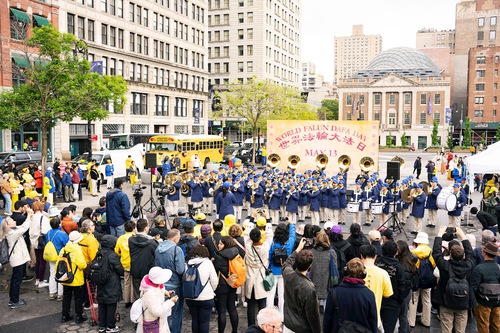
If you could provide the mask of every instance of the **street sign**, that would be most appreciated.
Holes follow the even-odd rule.
[[[98,135],[92,135],[91,137],[91,141],[98,141]]]

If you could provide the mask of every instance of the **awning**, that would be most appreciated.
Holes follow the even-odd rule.
[[[14,8],[10,8],[11,13],[12,13],[17,20],[22,22],[29,23],[31,22],[30,18],[27,13],[20,10]]]
[[[18,56],[12,56],[12,60],[15,64],[16,65],[21,68],[29,68],[30,66],[30,62],[26,59],[22,57]]]
[[[33,15],[34,20],[37,26],[39,27],[46,26],[50,26],[50,23],[47,18],[41,16],[35,15]]]

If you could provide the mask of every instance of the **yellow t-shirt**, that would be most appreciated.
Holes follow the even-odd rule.
[[[127,158],[125,162],[126,166],[126,169],[129,169],[133,160],[131,159],[133,158]]]
[[[378,267],[374,266],[367,266],[366,271],[367,275],[365,279],[365,285],[374,293],[376,301],[378,321],[379,328],[381,324],[380,312],[382,300],[383,297],[390,297],[393,293],[392,285],[390,279],[389,274],[384,270]]]

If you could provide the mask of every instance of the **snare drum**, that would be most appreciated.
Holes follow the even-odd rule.
[[[347,206],[347,212],[352,213],[358,213],[359,211],[360,204],[357,202],[349,202]]]
[[[438,195],[436,203],[439,209],[441,209],[449,211],[454,211],[456,207],[457,203],[457,199],[455,195],[454,196],[453,191],[451,188],[447,187],[448,188],[442,188],[439,195]]]
[[[390,203],[389,206],[389,213],[395,213],[396,207],[397,206],[393,203]]]
[[[370,202],[368,201],[363,201],[362,204],[362,208],[363,210],[367,210],[370,209]]]
[[[372,203],[371,207],[371,211],[373,215],[378,215],[382,214],[383,210],[383,203]]]

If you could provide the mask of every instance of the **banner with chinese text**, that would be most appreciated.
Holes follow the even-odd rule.
[[[269,120],[267,124],[267,149],[268,155],[275,153],[281,157],[281,163],[277,168],[286,169],[288,158],[292,155],[300,156],[300,163],[297,169],[300,172],[317,169],[316,164],[316,157],[320,154],[324,154],[329,158],[325,171],[329,176],[339,171],[338,160],[341,155],[348,155],[352,161],[349,170],[349,178],[353,178],[360,172],[359,163],[363,157],[371,157],[374,162],[374,167],[371,172],[376,171],[378,167],[379,125],[377,121],[314,121],[286,120]]]

